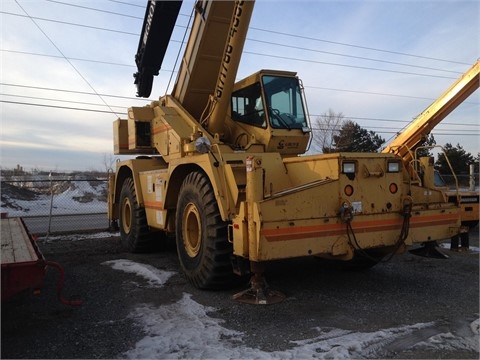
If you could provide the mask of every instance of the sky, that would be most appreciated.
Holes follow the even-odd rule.
[[[237,78],[239,80],[263,68],[296,71],[304,84],[311,121],[330,109],[377,133],[389,143],[395,135],[439,96],[480,57],[480,3],[476,1],[399,1],[257,0],[251,21]],[[112,122],[119,117],[124,118],[128,107],[145,105],[172,90],[175,79],[175,59],[182,50],[181,43],[193,4],[192,0],[184,1],[161,71],[155,82],[150,99],[137,98],[132,74],[136,71],[134,59],[145,12],[146,1],[92,0],[1,0],[0,5],[1,38],[0,47],[0,111],[1,123],[0,152],[2,168],[12,168],[19,165],[28,170],[37,169],[47,171],[104,170],[106,159],[114,159]],[[433,130],[437,145],[458,144],[474,156],[480,151],[480,94],[478,90]]]

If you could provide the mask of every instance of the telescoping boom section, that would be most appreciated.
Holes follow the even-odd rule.
[[[439,174],[434,170],[433,158],[417,158],[416,151],[422,142],[432,130],[458,106],[479,88],[480,84],[480,61],[478,61],[454,83],[437,99],[414,120],[383,151],[385,153],[391,153],[398,154],[402,159],[406,167],[410,170],[412,175],[418,174],[417,179],[421,182],[424,187],[433,188],[437,188],[443,190],[445,197],[451,201],[459,204],[461,211],[461,224],[467,226],[474,228],[479,223],[479,192],[473,190],[473,186],[469,191],[458,191],[458,184],[456,190],[451,190],[439,181],[435,180],[441,178]],[[456,181],[456,176],[452,171],[452,174]],[[443,154],[448,159],[447,155]]]
[[[236,275],[252,274],[251,288],[235,297],[240,300],[258,303],[276,302],[281,296],[266,290],[262,267],[266,261],[304,256],[314,256],[371,266],[411,245],[429,243],[458,235],[460,224],[458,206],[446,202],[441,191],[427,190],[412,182],[400,156],[393,154],[365,154],[349,153],[303,156],[311,140],[311,131],[302,83],[295,72],[263,69],[233,84],[253,7],[253,1],[220,2],[216,1],[201,1],[196,4],[195,17],[174,91],[145,107],[133,107],[128,110],[128,119],[118,119],[114,124],[115,153],[143,155],[137,158],[118,162],[116,173],[109,178],[109,219],[119,226],[122,241],[130,251],[147,251],[170,236],[175,237],[181,268],[190,282],[199,288],[218,288],[231,285]]]
[[[400,134],[382,151],[385,153],[395,153],[400,155],[405,162],[411,161],[414,157],[413,153],[416,147],[433,129],[438,124],[475,91],[479,88],[480,84],[480,60],[479,60],[426,109]]]

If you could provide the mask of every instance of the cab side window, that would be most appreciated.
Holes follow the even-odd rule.
[[[234,121],[237,121],[251,125],[266,128],[266,121],[263,100],[261,94],[261,87],[259,83],[257,83],[240,90],[239,90],[232,94],[232,101],[231,106],[232,112],[231,116]]]

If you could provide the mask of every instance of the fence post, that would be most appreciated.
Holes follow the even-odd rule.
[[[470,172],[469,183],[469,189],[470,191],[474,191],[475,189],[475,185],[474,168],[474,164],[470,164],[469,167]]]
[[[46,237],[48,240],[49,234],[50,236],[51,226],[52,213],[53,205],[53,195],[54,197],[53,184],[52,174],[50,171],[49,175],[50,185],[51,197],[49,215],[49,219],[47,233]]]

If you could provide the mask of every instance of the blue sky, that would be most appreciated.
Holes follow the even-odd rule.
[[[257,0],[237,79],[242,78],[262,68],[297,71],[305,86],[311,119],[332,109],[355,121],[368,130],[373,130],[388,141],[411,120],[425,109],[463,73],[472,66],[480,55],[480,3],[476,1],[291,1]],[[127,107],[146,105],[149,100],[136,98],[132,74],[136,71],[134,59],[147,1],[2,0],[0,4],[1,36],[0,52],[1,66],[0,104],[1,116],[1,167],[8,168],[21,164],[25,169],[60,170],[85,170],[102,169],[104,158],[113,154],[112,122],[118,117],[124,117]],[[432,131],[439,145],[459,143],[474,156],[480,151],[479,139],[480,95],[478,90]],[[169,91],[167,86],[193,2],[189,0],[184,2],[171,43],[160,74],[155,81],[151,101]]]

